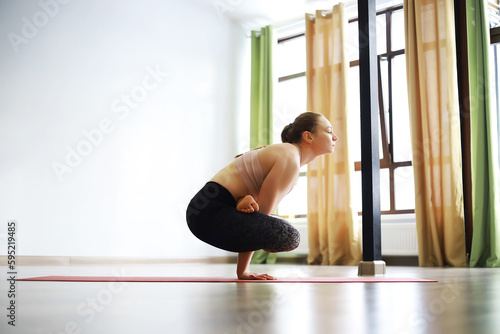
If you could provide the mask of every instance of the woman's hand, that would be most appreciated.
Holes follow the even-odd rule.
[[[249,252],[239,253],[238,256],[237,271],[236,271],[238,279],[243,280],[276,280],[277,278],[267,274],[260,274],[249,272],[249,266],[251,258],[254,252]]]
[[[244,272],[244,273],[238,275],[238,279],[243,280],[277,280],[277,278],[267,274],[261,274],[248,272]]]

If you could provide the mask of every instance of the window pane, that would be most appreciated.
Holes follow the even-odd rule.
[[[273,118],[273,133],[274,143],[281,143],[281,133],[285,125],[291,123],[300,114],[306,111],[307,101],[307,85],[306,76],[300,77],[280,82],[275,86]]]
[[[289,75],[298,73],[305,72],[306,68],[306,47],[305,36],[301,36],[303,37],[294,38],[283,43],[279,43],[276,49],[276,54],[274,63],[276,72],[278,77],[281,77]]]
[[[358,25],[358,21],[355,21],[348,24],[346,45],[347,59],[350,61],[358,60],[359,58],[359,46]]]
[[[386,15],[384,14],[379,14],[381,15],[377,15],[376,22],[376,36],[377,50],[377,54],[387,53],[386,32]]]
[[[388,76],[389,78],[388,71],[388,63],[387,58],[382,58],[380,61],[380,68],[382,87],[382,101],[378,101],[383,103],[384,111],[387,112],[389,111],[389,93]]]
[[[384,158],[384,154],[382,142],[382,133],[381,124],[380,114],[377,109],[378,121],[378,125],[379,149],[379,159],[383,159]]]
[[[393,145],[394,159],[395,162],[408,161],[412,161],[412,153],[410,127],[409,116],[409,112],[407,94],[406,65],[405,55],[394,57],[392,65],[393,110],[393,137],[394,141]]]
[[[391,24],[391,46],[393,52],[398,50],[405,49],[405,34],[404,36],[405,31],[404,20],[404,10],[398,10],[400,11],[393,12],[391,18],[392,19]]]
[[[380,201],[381,211],[386,211],[390,210],[390,192],[389,173],[389,169],[380,169]],[[356,171],[354,175],[353,190],[354,201],[353,206],[357,212],[362,212],[362,175],[360,171]]]
[[[353,188],[353,202],[354,200],[353,207],[355,208],[356,212],[361,212],[362,210],[362,194],[361,177],[361,173],[362,172],[358,171],[354,173]]]
[[[394,181],[395,183],[395,206],[396,210],[413,209],[415,208],[415,192],[414,187],[413,166],[407,167],[399,167],[395,169]]]
[[[280,202],[278,212],[280,216],[293,216],[301,214],[307,214],[307,176],[303,176],[298,179],[297,183],[290,193],[284,197],[284,199]]]
[[[355,67],[350,67],[348,75],[348,85],[349,87],[348,92],[349,136],[350,144],[349,146],[352,153],[352,158],[356,161],[361,161],[361,148],[360,115],[360,105],[359,70],[359,66],[353,66]]]
[[[381,169],[380,172],[380,206],[381,211],[386,211],[390,210],[390,184],[389,169]]]
[[[348,79],[348,84],[349,88],[348,93],[349,132],[350,148],[354,161],[361,161],[361,130],[360,99],[359,74],[359,66],[354,66],[349,68]],[[379,129],[379,156],[381,160],[383,156],[380,123],[380,117],[377,109]]]

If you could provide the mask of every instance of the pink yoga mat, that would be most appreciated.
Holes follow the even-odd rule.
[[[415,278],[399,278],[378,276],[356,277],[281,277],[276,280],[241,280],[231,277],[128,277],[106,276],[44,276],[29,278],[17,279],[17,281],[37,281],[60,282],[189,282],[206,283],[210,282],[227,283],[231,282],[266,283],[387,283],[417,282],[426,283],[439,282],[435,280],[431,280]]]

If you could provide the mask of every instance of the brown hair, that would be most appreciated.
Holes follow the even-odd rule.
[[[322,114],[314,112],[304,112],[297,117],[294,122],[287,125],[283,129],[281,134],[281,138],[283,143],[298,143],[302,140],[302,136],[303,132],[307,131],[312,133],[316,132],[317,125],[319,124],[319,120]]]

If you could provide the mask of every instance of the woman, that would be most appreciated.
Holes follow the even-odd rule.
[[[271,252],[290,251],[298,247],[300,236],[297,230],[287,221],[277,216],[270,216],[284,196],[291,190],[296,183],[299,175],[300,167],[312,161],[318,156],[333,152],[337,138],[330,123],[321,113],[307,112],[300,115],[282,130],[282,144],[276,144],[248,152],[237,158],[214,176],[192,199],[187,209],[187,222],[192,233],[201,240],[221,249],[238,253],[237,268],[237,275],[239,279],[275,280],[273,276],[248,272],[249,264],[254,251],[261,249]]]

